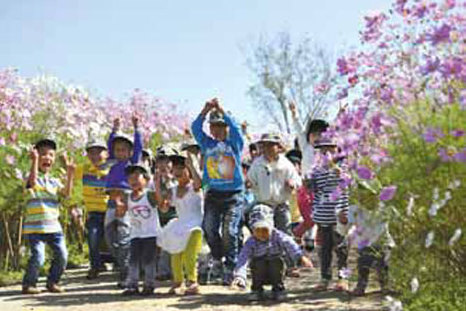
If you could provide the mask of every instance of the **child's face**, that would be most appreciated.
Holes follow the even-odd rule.
[[[324,154],[335,154],[337,150],[338,149],[334,146],[326,146],[321,148],[321,152]]]
[[[118,140],[114,142],[113,146],[113,150],[115,158],[120,161],[126,160],[130,158],[131,156],[131,145],[124,141]]]
[[[50,172],[55,161],[56,156],[56,152],[54,149],[47,146],[44,146],[39,148],[38,153],[39,151],[39,170],[44,173],[46,173]]]
[[[107,160],[108,156],[108,152],[104,149],[99,147],[95,147],[87,150],[87,156],[90,161],[95,165],[98,165]]]
[[[141,190],[145,188],[147,184],[147,180],[143,173],[137,170],[133,172],[128,176],[128,182],[132,190]]]
[[[253,233],[254,237],[258,240],[261,241],[265,241],[269,240],[270,236],[270,233],[269,228],[263,227],[256,227],[258,228],[254,228]]]
[[[276,143],[270,142],[264,142],[262,145],[264,155],[268,158],[275,158],[279,155],[280,149],[280,145]]]
[[[185,184],[189,182],[190,178],[190,174],[188,168],[183,164],[177,164],[173,166],[173,174],[178,181],[179,184]]]
[[[221,123],[218,124],[214,123],[212,124],[210,124],[210,132],[211,134],[216,140],[223,141],[226,139],[227,135],[227,126]]]
[[[172,163],[168,157],[160,157],[162,158],[158,158],[156,162],[156,169],[164,176],[165,176],[171,173],[172,169]]]

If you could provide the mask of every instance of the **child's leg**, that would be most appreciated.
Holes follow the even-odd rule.
[[[115,243],[117,246],[116,252],[117,256],[117,260],[120,268],[120,281],[125,281],[128,273],[129,260],[130,256],[130,225],[128,216],[123,217],[116,220],[116,239]]]
[[[97,270],[101,267],[102,263],[99,249],[101,241],[104,235],[104,222],[105,214],[98,212],[90,212],[86,223],[88,234],[89,255],[90,263],[90,268],[93,270]]]
[[[183,272],[182,253],[177,253],[179,254],[172,254],[171,257],[171,263],[173,278],[174,283],[177,284],[181,284],[183,281],[184,277]]]
[[[362,294],[365,290],[368,284],[368,280],[370,272],[370,268],[374,260],[373,255],[370,248],[366,247],[358,251],[359,256],[358,259],[358,280],[356,288],[361,291]]]
[[[286,233],[290,235],[292,235],[291,228],[290,229],[291,221],[291,213],[288,204],[284,203],[276,206],[273,208],[274,212],[274,227],[281,231]]]
[[[126,287],[132,289],[138,288],[139,274],[140,261],[142,253],[144,249],[144,244],[142,243],[142,239],[132,239],[130,243],[130,256],[129,265],[126,282]]]
[[[145,275],[144,287],[151,288],[155,288],[156,268],[156,246],[157,248],[156,237],[143,239],[142,258],[142,266],[144,267]]]
[[[274,291],[283,291],[285,288],[283,281],[284,269],[284,264],[283,259],[279,257],[269,258],[269,271],[268,271],[270,283],[271,283],[273,292]]]
[[[343,270],[347,268],[348,250],[348,246],[346,241],[345,240],[344,236],[343,236],[336,232],[335,227],[333,227],[333,232],[334,236],[333,238],[335,250],[337,257],[337,265],[339,273],[338,278],[343,278],[340,273]]]
[[[260,258],[256,258],[252,259],[250,265],[252,277],[252,283],[251,288],[252,292],[263,292],[263,287],[266,283],[267,279],[269,279],[269,261],[268,261],[264,259],[266,258],[262,257]]]
[[[239,227],[242,216],[242,210],[244,201],[242,192],[224,199],[221,203],[222,208],[225,212],[223,215],[223,223],[222,234],[223,246],[225,257],[225,268],[223,281],[224,285],[229,285],[233,279],[233,271],[236,265],[239,248],[239,233],[240,227]]]
[[[112,257],[115,262],[118,262],[117,251],[118,246],[117,241],[117,226],[115,218],[115,205],[113,200],[109,200],[105,217],[104,232],[106,243]]]
[[[47,244],[52,248],[53,254],[53,258],[50,269],[47,281],[47,285],[58,284],[63,273],[66,267],[67,263],[68,254],[63,233],[56,233],[52,234],[47,234]]]
[[[333,226],[323,226],[319,225],[319,233],[322,239],[322,245],[319,253],[320,257],[321,272],[321,276],[322,280],[330,281],[332,277],[331,265],[332,263],[332,253],[334,244],[333,237],[334,237],[333,232]]]
[[[389,259],[391,251],[388,247],[386,248],[382,247],[380,249],[376,259],[377,261],[376,267],[380,286],[382,291],[386,290],[388,286],[389,272]]]
[[[156,271],[157,277],[161,278],[162,279],[167,278],[171,278],[171,273],[172,275],[171,268],[171,262],[170,264],[171,259],[170,254],[158,247],[157,252],[157,267]]]
[[[23,288],[26,287],[35,287],[39,276],[39,271],[40,267],[44,264],[45,260],[45,245],[41,238],[41,234],[29,234],[27,236],[30,248],[31,255],[30,256],[25,274],[23,278],[22,284]]]
[[[194,231],[192,231],[187,245],[185,249],[182,254],[182,260],[184,268],[186,273],[187,279],[190,282],[197,282],[197,262],[198,256],[201,250],[202,244],[202,233],[199,229]]]

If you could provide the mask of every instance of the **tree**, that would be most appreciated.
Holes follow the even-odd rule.
[[[330,100],[333,90],[332,86],[333,74],[331,68],[331,58],[325,49],[312,42],[309,37],[305,37],[294,45],[288,32],[279,33],[272,39],[262,37],[248,50],[247,65],[255,77],[255,83],[249,88],[248,93],[258,110],[269,115],[280,131],[290,133],[290,116],[288,110],[288,100],[294,100],[302,122],[306,122],[310,119],[325,115],[330,107]]]

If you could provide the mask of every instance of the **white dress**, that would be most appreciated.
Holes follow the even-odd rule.
[[[172,194],[172,205],[175,206],[178,218],[173,219],[163,227],[161,232],[158,236],[157,241],[158,245],[169,253],[174,254],[180,253],[184,251],[191,235],[191,232],[195,230],[202,230],[203,210],[203,199],[202,192],[195,192],[191,182],[188,186],[188,190],[182,198],[177,197],[177,191],[178,187],[174,187]]]

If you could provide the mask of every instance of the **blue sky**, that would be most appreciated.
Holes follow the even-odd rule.
[[[358,31],[362,28],[364,14],[372,10],[389,8],[390,0],[319,0],[271,0],[267,1],[251,0],[182,1],[170,0],[33,0],[0,0],[0,68],[12,66],[18,68],[22,75],[30,76],[40,73],[52,74],[69,83],[81,85],[92,90],[93,94],[120,97],[134,88],[140,88],[151,92],[169,101],[180,103],[180,108],[189,112],[198,112],[205,100],[218,95],[226,107],[242,119],[248,119],[257,125],[252,103],[245,93],[252,82],[252,77],[245,64],[246,56],[243,47],[257,39],[261,35],[271,36],[281,31],[288,31],[296,40],[307,34],[336,55],[358,44]]]

